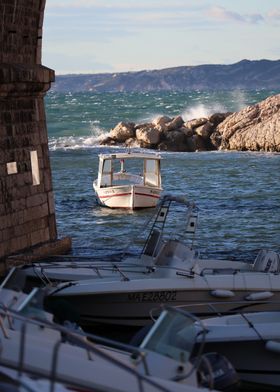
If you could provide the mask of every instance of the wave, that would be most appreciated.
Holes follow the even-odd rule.
[[[50,151],[54,151],[63,149],[64,150],[92,149],[90,148],[100,147],[101,140],[105,137],[106,133],[99,133],[87,136],[67,136],[53,137],[49,137],[48,143]]]
[[[182,110],[178,114],[163,112],[152,113],[146,117],[144,117],[136,122],[137,124],[142,123],[148,122],[152,122],[159,117],[168,115],[171,119],[177,115],[180,115],[183,119],[186,122],[193,119],[208,117],[215,113],[219,113],[228,112],[228,109],[223,105],[219,103],[215,103],[210,105],[201,103],[191,106],[186,109]]]
[[[99,142],[96,137],[90,137],[86,136],[82,137],[72,136],[66,136],[62,137],[50,137],[49,140],[49,147],[50,151],[55,151],[61,149],[72,149],[70,150],[80,149],[91,148],[99,145]]]
[[[95,121],[91,123],[90,130],[90,135],[82,135],[78,136],[74,135],[68,136],[50,136],[48,142],[50,151],[55,151],[61,149],[67,149],[71,150],[82,149],[87,149],[96,147],[100,147],[100,143],[107,135],[109,132],[94,124],[100,121]]]

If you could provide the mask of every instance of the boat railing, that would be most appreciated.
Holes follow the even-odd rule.
[[[252,272],[252,269],[250,269],[250,265],[248,262],[248,270],[238,268],[228,267],[206,267],[200,270],[199,274],[197,275],[203,276],[211,274],[230,274],[234,275],[240,272]]]
[[[87,268],[92,270],[96,275],[92,278],[98,279],[102,279],[106,278],[105,272],[109,271],[113,272],[117,272],[122,280],[127,281],[131,279],[125,274],[128,272],[132,272],[136,273],[143,274],[148,272],[149,268],[142,265],[138,266],[134,264],[129,265],[127,264],[124,268],[116,264],[108,264],[109,265],[92,266],[94,265],[82,266],[76,268]],[[36,267],[33,268],[34,274],[42,284],[43,286],[48,287],[54,287],[62,281],[66,281],[66,279],[56,280],[49,277],[45,267],[41,267],[39,271]],[[63,269],[68,267],[54,267],[54,268]],[[87,275],[87,279],[91,279],[91,275]],[[132,270],[128,269],[132,267]],[[68,279],[73,281],[74,279]],[[80,279],[75,279],[76,280]]]
[[[141,263],[141,259],[139,257],[139,264],[124,262],[107,262],[98,264],[92,263],[80,265],[70,265],[55,265],[41,266],[33,265],[33,271],[38,280],[46,287],[55,287],[62,281],[66,282],[67,278],[57,279],[51,278],[48,274],[48,269],[55,270],[64,270],[68,268],[77,270],[85,268],[92,271],[94,275],[87,274],[85,279],[105,279],[109,277],[112,278],[112,275],[105,274],[108,272],[116,272],[122,280],[127,281],[131,279],[131,273],[133,274],[133,278],[135,278],[135,274],[144,275],[149,275],[151,272],[163,270],[172,272],[173,271],[176,275],[189,278],[193,278],[196,276],[206,277],[215,274],[229,274],[234,275],[245,272],[253,272],[248,263],[248,270],[243,268],[225,267],[205,267],[201,269],[199,265],[196,262],[196,256],[185,261],[185,265],[183,268],[181,262],[179,267],[175,263],[172,265],[164,264],[165,260],[162,254],[157,260],[156,258],[150,263],[145,264]],[[142,261],[145,261],[145,256],[151,256],[149,245],[146,252],[142,254]],[[76,281],[81,279],[77,277],[76,279],[73,278],[68,280]]]
[[[50,384],[48,379],[41,376],[35,372],[35,379],[28,376],[26,373],[20,377],[15,380],[15,371],[10,368],[9,366],[4,366],[6,367],[1,366],[0,371],[0,377],[4,379],[3,381],[0,381],[0,390],[8,392],[8,391],[15,392],[39,392],[51,390],[46,386]],[[54,390],[65,391],[69,391],[69,389],[64,388],[62,384],[55,383],[55,387],[58,388]],[[16,386],[14,385],[16,380]]]
[[[21,373],[31,371],[25,364],[25,353],[27,341],[27,324],[36,325],[41,328],[48,328],[56,331],[60,333],[61,339],[56,342],[53,349],[50,382],[50,392],[54,392],[55,382],[60,382],[69,384],[69,380],[57,375],[57,363],[60,350],[64,343],[68,341],[72,344],[84,349],[87,353],[88,360],[93,360],[92,355],[98,356],[104,360],[112,364],[133,375],[137,380],[139,392],[145,392],[145,384],[154,387],[156,391],[169,392],[171,391],[148,376],[151,376],[148,364],[146,360],[146,353],[138,348],[89,333],[77,329],[73,330],[61,325],[55,324],[45,319],[35,317],[31,318],[22,315],[18,312],[0,305],[0,328],[4,339],[9,339],[9,329],[15,329],[12,320],[20,322],[20,342],[18,364],[16,365],[7,364],[0,355],[0,365],[7,366],[16,369],[20,378]],[[98,347],[98,345],[106,346],[130,353],[133,357],[133,359],[137,359],[137,363],[142,362],[145,375]],[[37,376],[45,377],[44,371],[41,375],[37,368]],[[5,317],[10,321],[5,325]],[[77,381],[70,381],[73,385]]]

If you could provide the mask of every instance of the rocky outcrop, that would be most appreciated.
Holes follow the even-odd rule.
[[[149,148],[170,151],[188,151],[186,152],[217,150],[217,149],[261,151],[273,151],[280,152],[280,94],[270,97],[255,105],[249,106],[239,112],[233,113],[215,113],[206,118],[191,119],[185,122],[181,116],[177,116],[173,118],[165,116],[158,117],[150,123],[139,124],[120,122],[100,143],[109,145],[123,143],[127,146]]]
[[[170,151],[199,151],[212,150],[216,148],[211,142],[210,137],[215,130],[214,122],[210,122],[208,118],[203,118],[192,120],[185,122],[181,116],[177,116],[173,118],[165,116],[161,116],[149,123],[138,124],[122,122],[118,123],[107,135],[100,140],[101,144],[106,145],[125,144],[126,146],[148,148]],[[226,118],[229,113],[217,114],[217,118],[221,121]]]
[[[217,126],[216,130],[210,137],[212,144],[218,149],[239,150],[280,152],[280,94],[272,96],[261,102],[255,105],[249,106],[239,112],[232,114]]]

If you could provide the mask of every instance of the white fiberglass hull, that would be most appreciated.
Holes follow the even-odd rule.
[[[24,358],[21,363],[22,337],[20,331],[9,331],[9,338],[3,338],[0,332],[2,342],[1,353],[1,365],[14,368],[42,377],[50,378],[67,385],[76,386],[78,390],[92,390],[101,392],[105,391],[120,392],[140,391],[151,392],[158,392],[162,390],[160,386],[165,390],[172,391],[188,391],[188,385],[172,382],[167,379],[174,377],[174,371],[178,366],[179,363],[160,355],[151,353],[153,361],[149,361],[153,369],[149,368],[154,374],[146,377],[141,384],[142,388],[139,388],[139,377],[136,372],[143,374],[143,365],[133,362],[128,354],[100,347],[98,352],[90,352],[80,347],[66,343],[60,343],[60,336],[53,331],[53,335],[48,335],[46,338],[42,327],[42,333],[35,331],[25,334]],[[185,382],[195,384],[195,379],[191,377]],[[190,384],[190,391],[196,390],[196,386],[192,387]],[[153,386],[150,382],[155,382],[158,386]],[[98,355],[99,352],[107,356]],[[58,354],[56,358],[55,354],[57,349]],[[161,365],[165,369],[162,371]],[[161,366],[157,365],[159,362]]]
[[[280,311],[274,312],[264,312],[239,314],[231,316],[220,317],[204,320],[203,323],[207,331],[206,340],[204,348],[205,352],[215,351],[227,357],[238,373],[241,380],[245,383],[261,384],[258,387],[267,386],[279,389],[280,385],[280,345],[279,341],[280,337]]]
[[[241,339],[238,341],[224,341],[217,344],[207,344],[206,342],[205,350],[210,352],[215,351],[225,356],[231,362],[238,374],[241,381],[245,384],[256,384],[253,390],[257,390],[257,384],[259,384],[258,389],[259,387],[262,391],[264,386],[275,387],[279,392],[280,382],[280,360],[279,354],[269,352],[266,350],[264,342],[255,340],[249,341],[244,341]]]
[[[116,186],[112,187],[100,188],[94,187],[95,192],[99,203],[102,205],[112,208],[124,208],[133,209],[155,207],[159,200],[162,189],[160,188],[141,185],[126,185],[122,186]]]
[[[1,318],[0,338],[1,344],[1,365],[18,371],[17,376],[21,376],[22,372],[50,380],[51,384],[48,390],[57,391],[57,386],[52,382],[59,382],[68,386],[72,390],[92,390],[102,392],[121,392],[140,391],[145,392],[174,391],[196,391],[197,383],[196,372],[190,372],[193,365],[188,362],[181,363],[176,359],[170,358],[154,351],[139,351],[135,357],[136,351],[127,350],[123,351],[125,347],[117,344],[113,347],[94,343],[84,335],[81,330],[71,328],[70,330],[60,325],[53,324],[51,315],[38,308],[33,307],[36,290],[27,295],[1,288],[1,298],[5,301],[0,308]],[[24,299],[24,308],[19,311],[28,315],[29,319],[19,313],[7,308],[12,299],[13,308],[17,309],[22,306],[22,299]],[[186,374],[181,381],[174,382],[178,373],[178,365],[181,373]],[[37,388],[41,392],[43,388]],[[11,297],[14,292],[15,298]]]
[[[279,306],[280,298],[280,284],[278,275],[248,272],[228,276],[224,275],[197,276],[193,278],[188,277],[158,278],[153,279],[152,277],[134,280],[119,280],[105,279],[86,281],[70,284],[54,289],[50,297],[62,298],[70,302],[75,309],[80,313],[81,319],[84,324],[100,323],[141,326],[151,323],[151,311],[156,310],[155,314],[159,314],[161,305],[188,307],[185,309],[203,317],[215,314],[215,310],[207,304],[216,304],[216,310],[222,313],[248,311],[276,310]],[[227,298],[221,296],[220,298],[215,295],[219,289],[222,294],[229,292],[234,294]],[[264,299],[254,297],[256,293],[263,294],[271,293],[270,298]],[[248,295],[253,295],[252,299]]]

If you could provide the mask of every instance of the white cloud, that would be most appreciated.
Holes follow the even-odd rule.
[[[249,14],[245,15],[245,18],[247,22],[255,24],[255,23],[264,22],[265,19],[264,18],[261,14]]]
[[[73,8],[84,9],[95,8],[107,10],[122,11],[126,10],[130,11],[141,10],[145,11],[154,10],[164,11],[169,10],[173,10],[178,8],[183,9],[189,9],[193,7],[197,8],[197,2],[190,0],[183,0],[173,1],[171,5],[170,0],[154,0],[147,2],[137,2],[134,0],[121,1],[111,0],[107,0],[106,2],[99,0],[59,0],[61,1],[53,0],[48,0],[47,5],[48,9],[69,9]]]
[[[207,10],[206,14],[211,17],[215,19],[224,21],[228,20],[232,20],[240,22],[244,22],[244,18],[239,14],[231,11],[226,10],[224,7],[216,6],[212,6]]]
[[[280,20],[280,9],[274,9],[270,11],[269,11],[267,15],[269,19],[270,18],[276,20]]]
[[[105,37],[110,37],[114,38],[127,35],[138,34],[146,29],[190,29],[199,28],[206,25],[201,11],[201,7],[194,6],[188,1],[178,1],[170,5],[171,2],[155,0],[148,3],[133,3],[123,2],[111,4],[94,0],[70,0],[69,2],[49,0],[48,7],[45,20],[60,20],[57,24],[52,23],[52,32],[53,34],[59,30],[65,29],[65,26],[71,25],[71,32],[75,31],[78,40],[80,34],[84,34],[86,40],[93,39],[98,39],[104,41]],[[88,36],[85,35],[88,31]]]
[[[132,0],[47,0],[44,28],[44,48],[48,65],[54,64],[54,68],[63,73],[71,66],[71,70],[86,72],[90,69],[95,72],[104,70],[121,71],[160,68],[188,64],[217,63],[232,63],[243,58],[255,59],[269,57],[272,52],[273,39],[280,22],[280,11],[277,0],[270,0],[270,6],[258,0],[255,4],[238,0],[231,2],[224,0],[143,0],[139,2]],[[277,48],[273,48],[273,56],[277,58]],[[98,61],[91,59],[91,55],[98,56]],[[257,45],[251,44],[258,41]]]
[[[243,14],[231,11],[226,9],[226,8],[219,6],[212,6],[206,11],[206,15],[210,17],[211,18],[221,21],[229,21],[241,23],[249,23],[253,24],[257,23],[262,22],[264,21],[264,17],[260,14],[256,13],[252,14]]]

